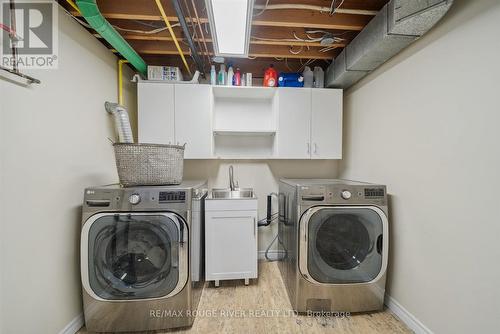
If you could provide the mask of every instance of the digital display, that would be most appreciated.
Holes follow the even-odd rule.
[[[364,192],[365,196],[365,198],[377,198],[384,197],[385,194],[384,189],[385,188],[366,188]]]
[[[168,191],[164,192],[160,192],[158,197],[159,201],[159,203],[181,203],[185,202],[186,198],[186,192],[182,191]]]

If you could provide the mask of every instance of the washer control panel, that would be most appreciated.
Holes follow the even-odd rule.
[[[184,191],[161,191],[160,193],[159,191],[158,202],[161,203],[184,203],[186,200],[186,192]]]

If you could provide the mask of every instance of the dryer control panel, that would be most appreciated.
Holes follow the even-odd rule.
[[[299,200],[302,204],[307,205],[336,204],[353,205],[370,203],[380,205],[386,203],[386,193],[385,186],[372,185],[368,186],[364,185],[340,184],[330,184],[326,185],[299,185]]]

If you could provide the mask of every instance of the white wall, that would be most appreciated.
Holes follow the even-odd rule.
[[[344,159],[339,168],[341,177],[387,184],[391,199],[391,229],[389,294],[435,333],[492,333],[500,331],[500,287],[500,242],[500,223],[498,214],[500,181],[499,173],[500,169],[500,2],[496,0],[457,0],[446,18],[431,32],[346,93],[344,114],[345,118]]]
[[[3,262],[3,237],[4,233],[3,228],[3,214],[4,206],[1,200],[1,194],[0,196],[0,334],[3,334],[4,312],[4,306],[2,302],[3,298],[4,277]],[[3,89],[0,89],[0,195],[3,189],[3,165],[2,142],[2,137],[1,132],[3,121],[3,104],[1,101],[3,101],[4,97]],[[2,85],[0,82],[0,87]]]
[[[185,160],[184,179],[208,179],[210,188],[229,187],[228,169],[230,165],[234,165],[234,178],[239,182],[239,187],[250,187],[254,188],[256,195],[259,199],[259,219],[266,218],[266,211],[267,195],[273,192],[278,192],[278,182],[280,178],[334,178],[337,174],[337,160],[270,160],[254,161],[208,160]],[[277,233],[277,225],[275,221],[270,227],[263,227],[259,228],[259,250],[264,251]],[[277,203],[275,199],[273,205],[273,210],[277,211]],[[276,250],[276,244],[274,244],[272,249]]]
[[[59,19],[59,69],[50,71],[32,71],[32,75],[40,79],[43,84],[25,88],[0,80],[0,106],[1,184],[1,241],[0,259],[3,272],[0,294],[2,320],[0,332],[5,333],[57,333],[81,312],[81,299],[79,269],[79,234],[81,214],[80,208],[84,186],[111,183],[117,181],[112,148],[106,137],[114,137],[111,121],[103,107],[104,100],[117,100],[117,82],[116,57],[103,46],[90,34],[71,19],[61,12]],[[129,106],[136,106],[132,99],[128,100]]]

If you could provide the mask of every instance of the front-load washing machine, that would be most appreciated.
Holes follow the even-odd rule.
[[[298,312],[320,311],[333,312],[362,312],[378,310],[383,308],[388,258],[388,212],[386,186],[334,179],[323,180],[317,179],[282,179],[279,188],[279,248],[283,255],[279,266],[293,309]]]
[[[187,181],[178,186],[153,186],[126,188],[116,185],[87,188],[84,195],[81,241],[81,270],[85,323],[88,331],[95,332],[146,331],[190,326],[193,322],[203,286],[203,243],[204,201],[207,191],[206,181]]]

